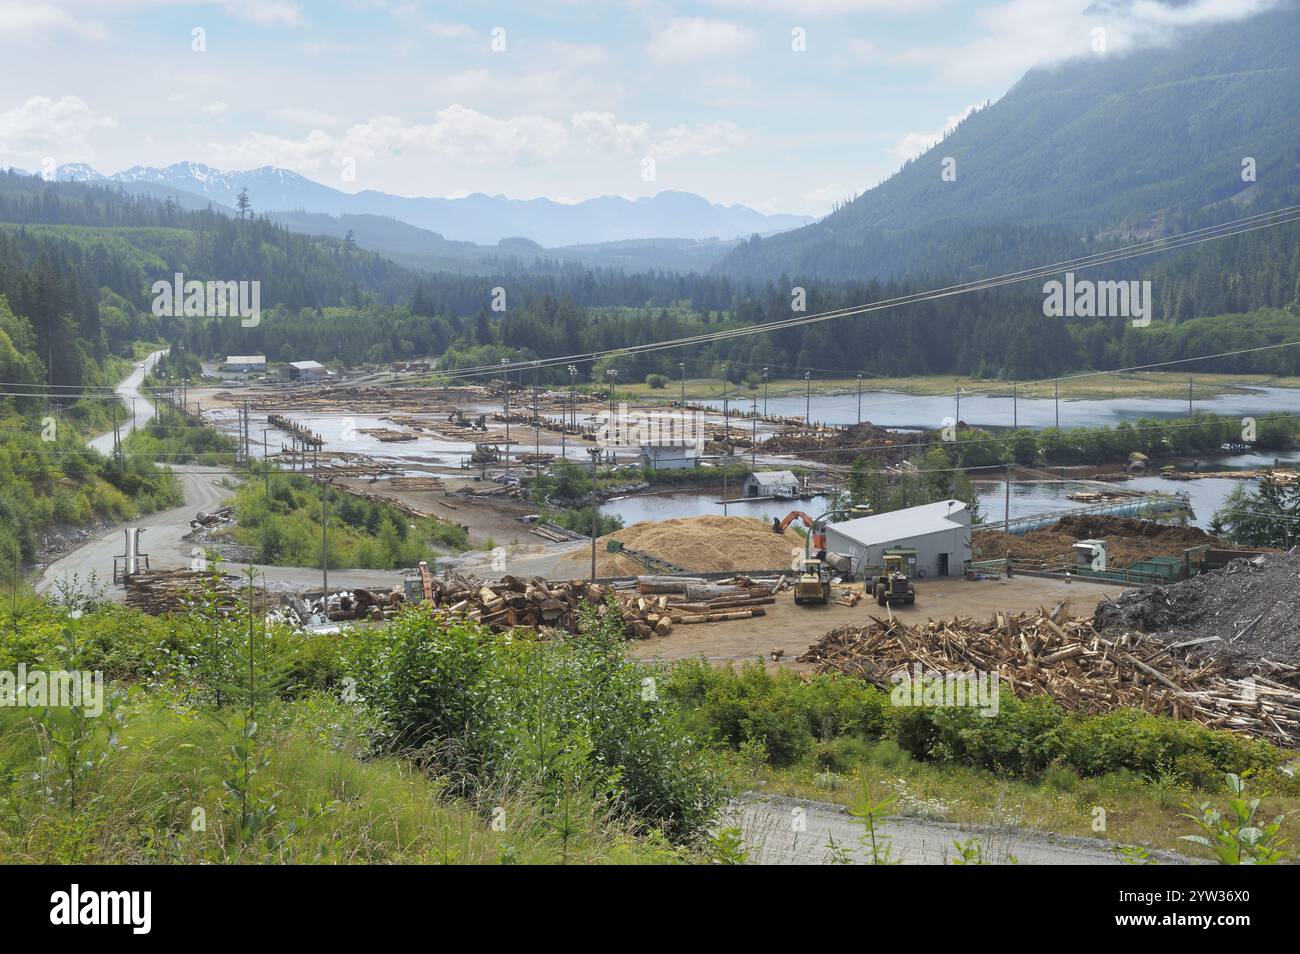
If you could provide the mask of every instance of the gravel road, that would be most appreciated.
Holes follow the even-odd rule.
[[[123,440],[135,427],[144,425],[154,417],[155,411],[154,405],[140,393],[140,389],[146,373],[151,370],[167,349],[163,349],[152,353],[140,362],[132,372],[118,384],[115,390],[129,409],[134,408],[135,413],[134,418],[128,417],[119,427],[120,436]],[[87,445],[108,457],[113,452],[113,433],[110,431],[89,441]]]
[[[889,817],[877,834],[889,838],[893,858],[905,864],[944,864],[957,855],[953,842],[977,839],[987,864],[1015,863],[1041,865],[1111,865],[1120,863],[1113,853],[1114,844],[1104,840],[1073,837],[1025,829],[963,826],[951,823]],[[740,828],[752,860],[760,864],[828,864],[828,842],[833,837],[837,845],[853,850],[854,863],[868,863],[871,854],[859,844],[865,828],[841,805],[799,799],[750,793],[733,805],[731,824]],[[1173,853],[1152,851],[1161,864],[1187,864],[1195,861]]]

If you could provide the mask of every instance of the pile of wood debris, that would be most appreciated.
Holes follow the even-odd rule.
[[[609,592],[609,587],[582,581],[551,583],[539,577],[530,580],[508,575],[496,582],[487,583],[475,577],[467,577],[458,573],[437,577],[425,571],[422,576],[424,601],[434,609],[444,609],[481,623],[498,632],[521,626],[571,630],[575,627],[578,606],[584,600],[595,605],[603,604]]]
[[[1140,634],[1098,635],[1090,617],[1068,617],[1063,604],[1051,612],[1015,615],[999,613],[989,622],[932,620],[914,626],[874,617],[867,627],[842,627],[827,634],[798,659],[816,665],[818,672],[834,671],[856,676],[884,689],[893,689],[892,674],[918,666],[934,672],[994,672],[1016,695],[1049,694],[1066,710],[1097,714],[1126,706],[1184,719],[1293,747],[1300,739],[1300,690],[1260,675],[1238,680],[1224,675],[1219,664],[1200,655],[1194,647],[1172,647]]]
[[[638,578],[635,593],[618,592],[617,596],[629,637],[667,636],[674,626],[748,619],[766,614],[764,607],[775,602],[775,594],[784,584],[784,578],[764,582],[741,576],[709,583],[702,579],[664,576],[643,576]]]

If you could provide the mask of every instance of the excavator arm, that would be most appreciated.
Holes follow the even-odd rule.
[[[805,526],[811,528],[813,525],[813,518],[804,512],[796,511],[791,511],[783,520],[773,519],[773,532],[779,534],[784,532],[795,519],[801,520]]]

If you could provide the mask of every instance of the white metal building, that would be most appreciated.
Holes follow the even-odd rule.
[[[960,575],[971,553],[971,535],[970,514],[965,503],[958,500],[947,500],[826,525],[827,550],[850,556],[855,575],[882,565],[884,553],[894,550],[915,550],[915,571],[922,576]]]
[[[231,355],[226,358],[223,366],[226,371],[247,373],[254,372],[264,372],[266,368],[266,359],[264,355]]]
[[[675,443],[671,444],[642,444],[640,448],[643,464],[647,469],[660,470],[687,469],[699,466],[699,446],[694,443],[684,444]]]
[[[755,471],[746,477],[742,486],[742,494],[747,497],[793,497],[798,495],[800,488],[799,480],[790,470],[780,471]]]

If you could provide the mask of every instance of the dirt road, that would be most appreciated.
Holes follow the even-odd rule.
[[[130,374],[117,385],[115,392],[123,401],[128,409],[134,409],[134,417],[128,417],[119,427],[120,438],[124,440],[128,434],[138,426],[142,426],[152,419],[155,413],[154,405],[140,393],[140,388],[147,372],[151,370],[167,349],[163,349],[152,353],[140,362]],[[113,452],[113,434],[111,431],[89,441],[87,445],[108,457]]]
[[[1077,865],[1119,864],[1111,842],[1003,826],[968,826],[893,816],[877,828],[877,836],[887,838],[893,859],[906,864],[944,864],[960,856],[953,843],[977,841],[986,864]],[[829,840],[850,851],[855,863],[870,863],[870,851],[860,844],[865,828],[839,804],[749,793],[733,806],[729,823],[740,828],[752,862],[769,865],[792,864],[825,864],[830,862]],[[1167,851],[1151,852],[1161,864],[1194,864],[1194,860]]]
[[[861,600],[855,608],[835,604],[795,606],[790,592],[780,593],[762,618],[677,627],[666,637],[656,637],[632,644],[631,653],[643,658],[675,659],[702,656],[714,662],[744,661],[768,655],[774,647],[785,650],[781,665],[810,668],[792,661],[826,632],[843,625],[867,625],[872,614],[885,618],[887,611],[870,600]],[[1092,583],[1071,583],[1049,578],[1018,576],[1012,579],[969,581],[962,578],[928,579],[916,581],[917,597],[915,606],[892,606],[892,614],[909,622],[923,622],[931,618],[969,617],[986,620],[995,611],[1022,612],[1068,600],[1072,613],[1090,614],[1100,600],[1115,597],[1126,588]]]

